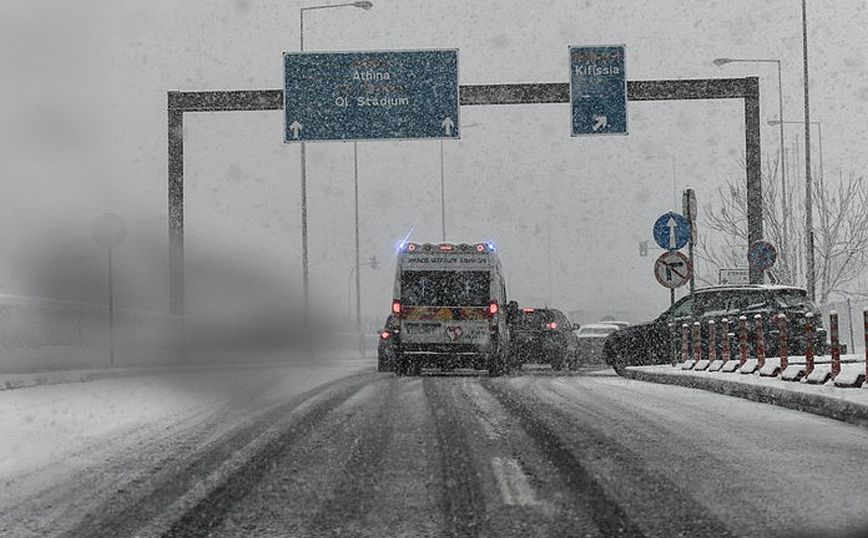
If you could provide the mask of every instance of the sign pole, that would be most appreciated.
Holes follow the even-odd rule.
[[[109,337],[110,359],[110,365],[113,369],[115,365],[114,340],[114,311],[113,288],[113,247],[107,247],[108,261],[108,303],[109,325]]]

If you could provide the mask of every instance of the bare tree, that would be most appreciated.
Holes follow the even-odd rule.
[[[839,175],[835,185],[829,186],[822,179],[814,182],[815,224],[815,247],[817,298],[818,303],[827,303],[830,294],[837,290],[842,290],[864,272],[868,263],[868,187],[863,177],[851,172],[848,176]],[[718,191],[718,199],[704,206],[702,228],[706,231],[699,236],[697,256],[716,270],[722,267],[745,267],[748,244],[747,231],[747,194],[744,179],[726,181]],[[765,159],[770,164],[762,176],[764,233],[766,239],[778,247],[778,260],[769,274],[771,281],[788,284],[802,284],[804,280],[804,255],[805,249],[804,206],[801,200],[794,204],[793,188],[787,194],[787,215],[783,214],[780,202],[780,183],[776,159]],[[713,273],[706,272],[706,276],[699,280],[707,284],[713,283]],[[784,218],[787,223],[788,235],[783,238]]]

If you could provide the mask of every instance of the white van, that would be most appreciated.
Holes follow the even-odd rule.
[[[392,312],[400,317],[400,340],[397,347],[396,372],[400,375],[418,375],[424,367],[489,369],[489,375],[500,375],[510,369],[509,350],[509,331],[506,319],[507,300],[505,279],[493,243],[442,243],[436,244],[403,243],[399,245],[392,308]]]

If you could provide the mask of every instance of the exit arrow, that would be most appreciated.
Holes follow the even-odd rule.
[[[446,136],[451,136],[454,125],[453,120],[449,117],[447,117],[442,121],[441,125],[444,130]]]
[[[290,125],[289,127],[292,132],[294,140],[295,139],[299,139],[299,134],[303,129],[303,125],[296,120],[294,120]]]
[[[608,123],[607,116],[603,115],[598,115],[593,117],[595,123],[592,127],[592,130],[595,131],[602,130],[608,127]]]

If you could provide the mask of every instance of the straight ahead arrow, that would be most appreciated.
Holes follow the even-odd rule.
[[[441,125],[444,130],[446,136],[451,136],[454,125],[453,121],[450,117],[447,117],[442,121]]]
[[[669,246],[670,250],[677,250],[677,236],[676,232],[677,228],[677,223],[674,218],[670,215],[667,225],[669,229]]]
[[[294,120],[290,125],[289,127],[293,134],[293,138],[295,139],[299,139],[299,134],[303,129],[303,125],[296,120]]]

